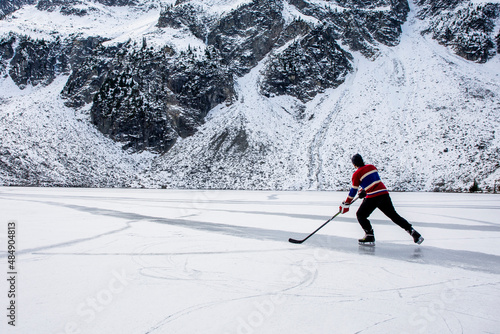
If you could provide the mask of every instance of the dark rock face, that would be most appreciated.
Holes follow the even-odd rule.
[[[65,55],[64,46],[60,39],[53,42],[47,42],[43,40],[34,40],[25,36],[11,38],[9,42],[3,42],[4,44],[10,42],[12,48],[12,43],[17,40],[18,44],[16,51],[10,60],[9,74],[13,81],[21,88],[23,88],[30,84],[34,86],[41,84],[46,85],[51,83],[58,74],[66,73],[69,69],[68,59]]]
[[[242,75],[250,71],[275,45],[283,29],[284,23],[282,16],[283,4],[279,1],[255,0],[253,2],[242,6],[222,18],[208,36],[207,42],[220,51],[226,64],[231,67],[236,74]]]
[[[203,58],[198,58],[193,54],[175,54],[169,49],[165,49],[160,53],[144,50],[123,55],[113,60],[105,74],[102,86],[94,97],[91,111],[92,121],[101,131],[115,140],[126,143],[124,147],[139,150],[146,148],[159,151],[167,151],[175,142],[178,137],[186,137],[195,133],[198,126],[203,123],[204,118],[210,109],[225,101],[229,101],[234,96],[232,74],[222,65],[216,51],[212,49],[207,49]]]
[[[0,1],[0,20],[2,19],[7,15],[17,10],[25,5],[30,5],[36,3],[37,0],[4,0]]]
[[[219,50],[226,65],[230,67],[239,76],[249,72],[275,45],[284,27],[284,21],[282,17],[283,5],[281,1],[255,0],[253,2],[243,5],[220,18],[210,17],[204,14],[203,9],[196,7],[188,1],[177,1],[177,5],[167,7],[161,14],[158,23],[158,27],[170,27],[177,28],[186,27],[197,37]]]
[[[0,74],[1,76],[8,75],[6,72],[8,67],[8,63],[10,59],[14,56],[14,48],[13,46],[15,41],[15,37],[13,36],[9,36],[9,37],[2,40],[0,40]]]
[[[468,0],[417,0],[416,3],[421,7],[419,11],[418,16],[422,19],[427,18],[425,17],[433,16],[437,15],[446,10],[453,10],[457,8],[461,4],[465,3]]]
[[[95,94],[99,91],[104,82],[105,77],[109,69],[109,64],[118,52],[119,47],[110,47],[106,48],[102,46],[104,39],[100,38],[90,37],[87,39],[79,40],[75,40],[71,43],[72,65],[72,70],[67,82],[61,93],[66,100],[65,105],[72,107],[81,107],[86,104],[91,103]]]
[[[90,37],[86,39],[80,39],[62,40],[58,38],[50,42],[43,40],[35,40],[29,37],[12,34],[8,37],[0,40],[0,69],[2,72],[7,71],[11,78],[20,88],[24,88],[29,84],[35,86],[40,84],[47,85],[51,83],[57,75],[70,73],[72,69],[77,68],[92,55],[94,55],[96,48],[102,41],[102,39]]]
[[[379,43],[390,46],[398,45],[401,32],[401,26],[406,20],[409,10],[409,6],[407,0],[398,0],[360,1],[346,0],[336,1],[344,8],[340,9],[333,7],[320,7],[314,4],[308,3],[301,0],[293,0],[289,2],[296,6],[303,14],[314,17],[322,22],[331,24],[332,28],[331,32],[336,40],[340,40],[349,47],[351,51],[359,51],[368,58],[376,57],[378,50],[376,44]]]
[[[418,2],[423,8],[419,13],[419,18],[424,19],[431,17],[429,28],[423,32],[429,34],[441,44],[452,48],[456,54],[470,61],[475,61],[483,63],[487,61],[498,52],[498,37],[493,36],[496,20],[500,15],[500,3],[471,4],[463,5],[467,2],[457,0],[443,1],[436,1],[422,0]]]
[[[352,55],[347,51],[342,49],[336,41],[340,40],[349,46],[351,51],[359,51],[368,58],[376,57],[378,50],[377,43],[393,46],[398,44],[401,31],[401,25],[406,18],[409,8],[406,1],[395,1],[391,2],[383,1],[338,1],[345,8],[341,11],[335,9],[319,7],[300,0],[291,1],[303,14],[316,18],[325,24],[321,27],[313,27],[309,25],[309,29],[304,28],[304,21],[297,20],[288,25],[282,34],[283,42],[295,38],[299,39],[279,54],[273,56],[266,67],[261,89],[265,95],[280,95],[287,94],[296,97],[305,102],[328,88],[335,88],[343,82],[346,75],[353,69],[350,62]]]
[[[87,14],[87,9],[81,8],[75,8],[75,5],[81,5],[84,3],[77,0],[73,1],[63,0],[38,0],[37,7],[38,10],[51,12],[54,11],[60,11],[62,14],[69,15],[83,16]]]
[[[206,15],[203,8],[196,7],[187,1],[182,2],[178,1],[175,6],[168,6],[162,10],[157,26],[161,28],[168,27],[178,29],[184,26],[188,28],[196,37],[202,40],[206,40],[208,34],[216,22],[215,18]]]
[[[303,38],[292,44],[283,52],[273,57],[268,63],[265,71],[265,75],[261,88],[265,95],[275,94],[278,95],[289,95],[294,96],[303,101],[309,100],[326,87],[336,87],[343,82],[346,75],[352,70],[352,66],[349,60],[352,56],[342,49],[334,39],[331,27],[321,27],[312,31]]]
[[[104,5],[109,6],[133,6],[137,4],[137,1],[135,0],[95,0],[98,2]]]
[[[500,53],[500,32],[499,32],[496,37],[495,40],[496,38],[497,49],[497,53]]]
[[[68,15],[75,15],[82,16],[87,14],[87,10],[83,8],[75,8],[76,5],[85,5],[86,3],[82,1],[78,0],[38,0],[37,5],[37,9],[44,11],[53,11],[60,10],[61,13]],[[107,6],[132,6],[136,4],[136,0],[96,0],[96,2],[100,3]]]

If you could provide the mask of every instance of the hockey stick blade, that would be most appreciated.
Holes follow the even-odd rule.
[[[307,237],[302,240],[298,240],[291,238],[288,240],[290,243],[301,244],[317,232],[327,224],[341,213],[341,211],[340,211],[324,223],[313,232],[307,236]],[[356,196],[351,203],[351,204],[355,202],[358,198],[358,196]]]

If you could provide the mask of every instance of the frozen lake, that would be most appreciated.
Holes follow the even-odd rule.
[[[334,192],[214,191],[106,189],[0,188],[0,266],[3,274],[0,287],[1,333],[118,333],[123,334],[180,333],[245,333],[498,333],[500,326],[500,197],[496,194],[390,193],[396,208],[426,238],[422,245],[415,245],[409,235],[378,212],[371,215],[377,241],[376,247],[359,247],[356,240],[364,235],[355,218],[356,202],[350,212],[338,217],[301,245],[288,243],[288,238],[303,238],[336,213],[346,193]],[[9,298],[8,224],[15,221],[16,273],[15,297]],[[15,327],[9,325],[9,305],[15,301]]]

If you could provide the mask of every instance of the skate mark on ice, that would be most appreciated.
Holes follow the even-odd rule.
[[[27,254],[50,255],[58,254],[59,253],[46,252],[47,250],[52,249],[72,246],[81,243],[97,239],[106,236],[122,232],[130,228],[129,223],[125,227],[88,237],[69,241],[56,244],[27,249],[23,249],[16,252],[18,254]],[[0,258],[8,256],[7,252],[0,252]],[[73,255],[75,254],[67,253]]]
[[[377,326],[384,323],[397,319],[397,317],[393,317],[382,321],[377,322],[370,326],[360,331],[355,332],[354,334],[357,334],[362,333],[371,329],[372,329]]]
[[[145,334],[148,334],[156,332],[160,330],[163,332],[164,331],[163,327],[176,320],[189,315],[193,313],[205,310],[211,308],[228,304],[235,302],[252,299],[264,297],[275,296],[286,294],[286,292],[300,287],[306,285],[310,281],[310,277],[306,276],[299,282],[292,286],[287,287],[274,291],[267,292],[249,295],[240,297],[208,302],[203,303],[191,306],[183,309],[171,314],[164,318],[155,325],[145,332]]]
[[[272,253],[280,251],[298,251],[298,249],[288,248],[279,249],[259,250],[226,250],[222,251],[190,252],[149,252],[145,253],[137,252],[91,252],[93,253],[85,252],[50,252],[36,251],[32,254],[43,255],[56,255],[79,256],[172,256],[195,255],[216,255],[220,254],[257,253],[264,253],[268,252]]]

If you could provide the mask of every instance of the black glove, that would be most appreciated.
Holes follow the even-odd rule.
[[[363,189],[361,189],[358,194],[358,197],[362,199],[366,197],[366,191]]]

